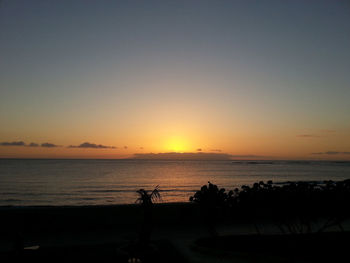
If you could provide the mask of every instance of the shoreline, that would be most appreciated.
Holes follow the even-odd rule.
[[[66,209],[83,208],[108,208],[129,207],[139,207],[140,205],[141,204],[133,203],[128,203],[124,204],[113,204],[99,205],[101,204],[95,205],[34,205],[24,206],[8,205],[4,205],[0,206],[0,213],[2,210],[15,209],[29,209],[27,210],[34,209],[32,210],[39,209],[63,209],[68,208]],[[167,206],[188,205],[193,205],[192,203],[188,201],[189,202],[170,202],[154,203],[155,208],[156,207],[161,206]]]
[[[143,225],[144,212],[140,204],[131,204],[119,205],[72,206],[39,206],[17,207],[0,207],[0,255],[9,255],[9,258],[13,256],[13,248],[18,236],[25,247],[41,246],[38,252],[41,255],[47,253],[48,259],[52,260],[52,255],[74,255],[75,251],[86,251],[82,255],[88,258],[85,253],[87,251],[92,255],[109,258],[109,251],[115,251],[118,247],[122,247],[137,241]],[[175,251],[178,255],[182,256],[189,262],[216,262],[216,258],[222,255],[223,251],[212,248],[195,246],[197,241],[210,236],[210,232],[204,218],[201,216],[200,205],[189,202],[178,202],[174,203],[156,203],[153,208],[153,225],[151,240],[157,244],[168,244],[169,248],[164,250],[166,254],[170,251]],[[220,222],[216,228],[220,236],[232,236],[233,240],[242,239],[254,240],[261,237],[250,220],[236,218],[229,222]],[[288,241],[293,235],[282,234],[270,220],[259,219],[259,224],[263,231],[263,235],[276,235]],[[345,225],[345,231],[349,231],[350,222]],[[236,258],[236,252],[227,258]],[[249,254],[243,254],[244,258]]]
[[[46,232],[87,230],[90,229],[110,229],[128,226],[135,228],[142,224],[144,215],[142,206],[138,204],[129,204],[127,205],[115,205],[77,206],[40,206],[18,207],[0,207],[0,216],[2,224],[0,224],[0,232],[10,232],[14,230],[22,232]],[[199,206],[189,202],[187,203],[163,203],[155,204],[153,208],[153,218],[157,220],[157,225],[192,224],[193,220],[199,212]]]

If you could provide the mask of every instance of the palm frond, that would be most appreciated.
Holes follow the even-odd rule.
[[[139,195],[139,196],[136,201],[136,203],[145,204],[152,204],[154,201],[161,200],[161,198],[160,193],[158,189],[159,189],[159,185],[157,185],[154,190],[150,193],[147,193],[149,192],[143,189],[140,189],[135,192]]]
[[[161,196],[159,190],[159,185],[157,185],[153,191],[152,190],[151,197],[152,201],[154,201],[161,200]]]

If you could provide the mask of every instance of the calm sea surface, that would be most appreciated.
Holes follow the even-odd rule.
[[[8,205],[19,206],[44,205],[97,205],[134,203],[137,197],[135,191],[141,188],[150,189],[159,184],[163,202],[171,202],[188,201],[189,196],[209,181],[227,189],[231,189],[246,184],[250,185],[255,182],[271,180],[275,183],[281,183],[289,181],[309,181],[338,180],[350,179],[350,162],[332,162],[276,161],[176,161],[154,160],[16,160],[0,159],[0,206]]]

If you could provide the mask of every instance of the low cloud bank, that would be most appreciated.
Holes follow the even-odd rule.
[[[267,156],[252,155],[229,155],[233,158],[260,158],[265,157]]]
[[[235,158],[255,158],[259,156],[253,155],[234,155],[223,153],[209,153],[203,152],[189,153],[185,153],[169,152],[167,153],[138,153],[134,154],[133,159],[160,159],[171,160],[169,159],[176,160],[231,160]]]
[[[1,142],[0,145],[3,146],[25,146],[25,143],[22,141],[15,141],[13,142]]]
[[[20,141],[14,141],[12,142],[2,142],[1,141],[0,146],[18,146],[33,147],[37,147],[42,146],[40,147],[50,148],[59,147],[61,146],[51,143],[45,142],[40,145],[37,143],[32,142],[29,144],[24,143],[26,142]]]
[[[314,155],[350,155],[350,152],[346,152],[332,151],[328,151],[324,152],[319,152],[311,153]]]
[[[101,144],[97,144],[86,142],[85,142],[81,144],[76,146],[72,145],[68,146],[68,148],[85,148],[102,149],[116,149],[116,147],[112,146],[106,146]]]
[[[51,143],[45,142],[47,143],[42,143],[41,146],[42,147],[48,148],[52,148],[59,147],[58,145]]]

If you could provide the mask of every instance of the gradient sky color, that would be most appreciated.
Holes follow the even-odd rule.
[[[0,142],[51,143],[62,147],[0,146],[0,157],[91,158],[124,158],[136,153],[157,152],[221,152],[239,156],[256,155],[265,158],[301,159],[308,158],[350,159],[350,5],[348,1],[105,1],[4,1],[0,1]],[[66,147],[72,145],[77,146],[85,142],[117,148],[90,148]]]

